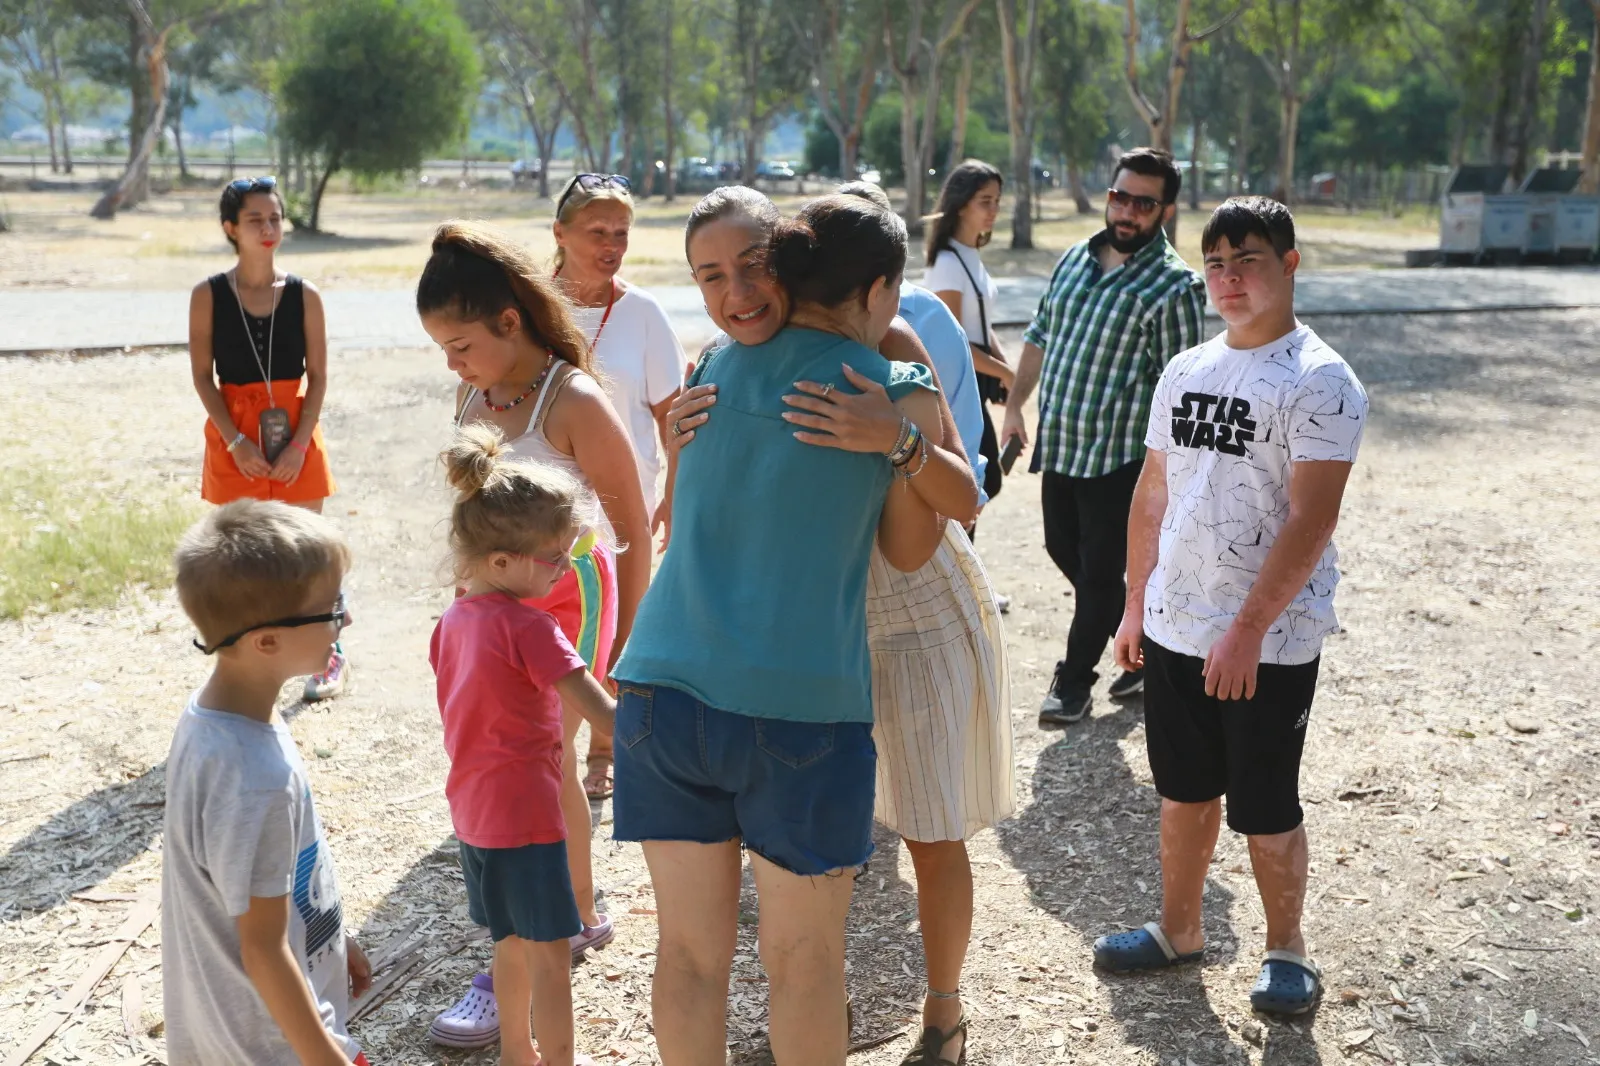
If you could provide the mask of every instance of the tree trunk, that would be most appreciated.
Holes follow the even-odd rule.
[[[1017,25],[1018,0],[996,0],[1000,25],[1008,123],[1011,143],[1012,180],[1014,189],[1014,205],[1011,248],[1032,250],[1033,212],[1032,166],[1033,98],[1033,51],[1037,37],[1037,0],[1025,0],[1026,5],[1023,25]]]
[[[91,210],[91,217],[110,220],[120,208],[136,206],[149,197],[149,166],[164,127],[169,73],[166,58],[166,43],[171,27],[158,33],[152,33],[142,53],[148,73],[149,83],[146,90],[153,105],[153,112],[136,144],[134,154],[123,175],[112,189],[108,190]]]
[[[47,132],[50,170],[52,174],[61,172],[58,150],[58,122],[53,108],[48,102],[47,94],[44,115],[44,124]]]
[[[1081,215],[1087,215],[1093,213],[1093,205],[1085,187],[1081,165],[1074,157],[1068,156],[1065,162],[1065,171],[1069,189],[1074,202],[1077,213]]]
[[[1243,195],[1248,189],[1253,112],[1253,86],[1247,81],[1241,97],[1237,136],[1235,145],[1236,157],[1234,181],[1232,191],[1234,195]]]
[[[665,166],[665,188],[663,192],[665,202],[672,203],[676,197],[675,149],[676,145],[676,120],[673,104],[674,64],[674,25],[676,4],[675,0],[664,0],[665,22],[663,97],[663,111],[665,134],[664,162]]]
[[[862,58],[862,69],[858,80],[854,111],[851,123],[840,143],[840,162],[842,179],[848,181],[856,179],[860,141],[872,99],[872,91],[877,82],[880,40],[871,36],[866,43]]]
[[[1296,142],[1301,103],[1297,95],[1292,92],[1285,92],[1280,102],[1280,135],[1278,177],[1277,187],[1274,191],[1274,198],[1286,204],[1290,203],[1293,194],[1296,159]]]
[[[62,151],[63,173],[69,176],[74,173],[74,164],[70,139],[70,132],[68,123],[64,117],[61,124],[61,145]],[[66,114],[63,108],[62,113]]]
[[[187,182],[191,176],[188,170],[183,136],[182,115],[180,110],[171,122],[171,129],[173,133],[176,153],[178,158],[180,182]]]
[[[1588,90],[1586,123],[1582,145],[1581,165],[1584,172],[1578,189],[1585,194],[1593,195],[1600,192],[1600,0],[1590,0],[1594,18],[1590,49],[1590,73]]]
[[[1204,174],[1202,168],[1202,149],[1203,123],[1199,112],[1196,108],[1191,121],[1191,133],[1189,206],[1192,211],[1199,211],[1204,181]]]
[[[917,234],[921,233],[925,179],[917,135],[916,113],[918,102],[909,79],[902,79],[902,103],[901,126],[902,158],[906,196],[904,219],[910,233]]]
[[[550,196],[549,171],[551,159],[553,152],[553,143],[559,126],[559,122],[552,124],[550,129],[541,135],[536,134],[536,141],[540,162],[539,185],[539,196],[544,200],[548,200]]]
[[[951,138],[945,170],[946,175],[965,159],[965,142],[967,133],[970,93],[973,71],[973,52],[971,35],[965,35],[962,40],[961,53],[961,65],[956,83]]]
[[[128,124],[128,151],[127,162],[130,167],[136,157],[142,132],[147,128],[150,105],[148,95],[150,88],[149,81],[143,70],[146,39],[137,20],[130,18],[129,24],[128,67],[130,73],[130,110]]]
[[[1528,31],[1524,39],[1520,67],[1515,121],[1511,130],[1506,161],[1511,170],[1510,179],[1518,184],[1528,171],[1530,147],[1539,104],[1540,76],[1545,48],[1550,0],[1534,0]]]
[[[312,198],[309,228],[312,232],[321,232],[320,221],[320,207],[329,181],[334,173],[339,168],[341,161],[337,155],[329,159],[325,170],[316,184]]]

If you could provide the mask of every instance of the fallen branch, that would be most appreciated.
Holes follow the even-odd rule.
[[[160,898],[152,895],[140,898],[111,939],[104,945],[62,1000],[47,1009],[47,1014],[24,1040],[4,1061],[0,1066],[22,1066],[88,999],[97,985],[112,969],[132,944],[156,918],[160,909]]]
[[[358,1021],[385,1003],[408,981],[424,970],[474,943],[487,937],[489,931],[480,928],[463,935],[447,946],[443,952],[431,959],[425,956],[425,942],[398,955],[390,969],[377,979],[365,995],[352,1006],[350,1022]]]
[[[1570,952],[1574,948],[1554,946],[1518,945],[1489,941],[1491,946],[1505,950],[1541,952]]]

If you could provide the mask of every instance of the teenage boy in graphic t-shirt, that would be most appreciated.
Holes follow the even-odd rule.
[[[1094,943],[1096,965],[1114,971],[1157,969],[1203,957],[1201,900],[1226,798],[1228,827],[1246,836],[1267,922],[1267,956],[1250,1000],[1257,1010],[1294,1015],[1311,1009],[1320,991],[1320,972],[1308,955],[1301,929],[1309,860],[1297,779],[1324,635],[1337,629],[1332,602],[1339,577],[1332,537],[1368,410],[1364,389],[1344,360],[1295,317],[1293,301],[1297,254],[1292,215],[1278,202],[1251,196],[1225,201],[1212,216],[1201,238],[1208,292],[1228,331],[1172,360],[1157,384],[1146,440],[1147,451],[1129,522],[1128,601],[1114,645],[1118,664],[1127,671],[1145,667],[1146,740],[1155,787],[1163,799],[1160,832],[1163,885],[1162,920]]]

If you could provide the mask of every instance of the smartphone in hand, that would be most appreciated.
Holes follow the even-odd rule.
[[[1000,464],[1003,474],[1009,475],[1023,448],[1021,437],[1010,437],[1000,457]]]

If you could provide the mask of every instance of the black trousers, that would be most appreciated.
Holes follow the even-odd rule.
[[[1142,465],[1138,460],[1098,477],[1076,478],[1047,471],[1042,473],[1041,498],[1046,551],[1074,588],[1075,609],[1067,640],[1063,682],[1090,685],[1099,677],[1095,669],[1121,621],[1126,598],[1125,573],[1129,512]]]

